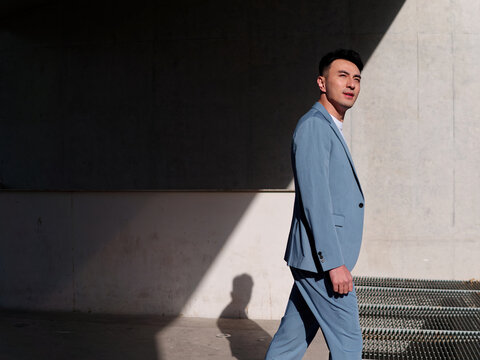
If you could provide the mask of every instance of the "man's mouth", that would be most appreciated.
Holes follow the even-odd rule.
[[[354,96],[354,94],[349,92],[345,92],[347,93],[344,93],[344,95],[350,98],[353,98]]]

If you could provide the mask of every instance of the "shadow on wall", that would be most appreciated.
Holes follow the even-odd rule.
[[[90,312],[94,314],[119,313],[152,314],[178,316],[229,237],[255,196],[254,192],[221,193],[177,192],[79,192],[7,192],[0,193],[0,290],[0,309]],[[159,326],[151,327],[151,350],[156,352],[155,334],[162,331],[162,326],[168,326],[169,321],[164,321]],[[85,336],[85,346],[96,338]],[[105,351],[117,351],[108,347],[113,341],[105,344]],[[125,349],[125,357],[134,355]],[[159,348],[158,359],[163,358]]]
[[[271,340],[271,336],[255,322],[249,319],[247,311],[251,296],[254,283],[252,277],[247,274],[242,274],[234,278],[232,284],[231,301],[222,312],[216,323],[222,334],[230,343],[231,353],[233,357],[239,360],[246,360],[263,359],[265,355]],[[239,319],[243,319],[241,324],[236,320],[234,326],[232,319]]]
[[[293,2],[289,1],[166,1],[148,0],[139,2],[104,0],[92,2],[73,2],[53,0],[11,0],[0,4],[0,71],[2,78],[0,85],[0,183],[11,189],[64,190],[206,189],[282,189],[289,185],[292,177],[289,157],[291,134],[298,119],[319,96],[315,82],[318,60],[326,51],[339,47],[356,47],[367,61],[395,17],[405,0],[334,0]]]

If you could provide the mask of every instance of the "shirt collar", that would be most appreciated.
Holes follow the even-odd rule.
[[[332,115],[330,113],[330,115],[334,121],[334,122],[339,130],[341,131],[339,132],[342,132],[343,122],[342,122],[336,118]]]

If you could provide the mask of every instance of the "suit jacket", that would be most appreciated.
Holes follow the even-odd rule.
[[[289,266],[313,272],[320,272],[344,265],[351,271],[356,263],[359,254],[363,229],[364,207],[364,198],[350,153],[342,135],[330,115],[318,101],[299,121],[294,132],[291,151],[295,185],[295,199],[293,215],[285,257]]]

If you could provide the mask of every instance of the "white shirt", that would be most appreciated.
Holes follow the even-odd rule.
[[[330,115],[334,121],[334,122],[339,130],[346,144],[346,140],[344,136],[342,131],[343,123],[343,122],[339,120],[332,115],[330,113]]]

